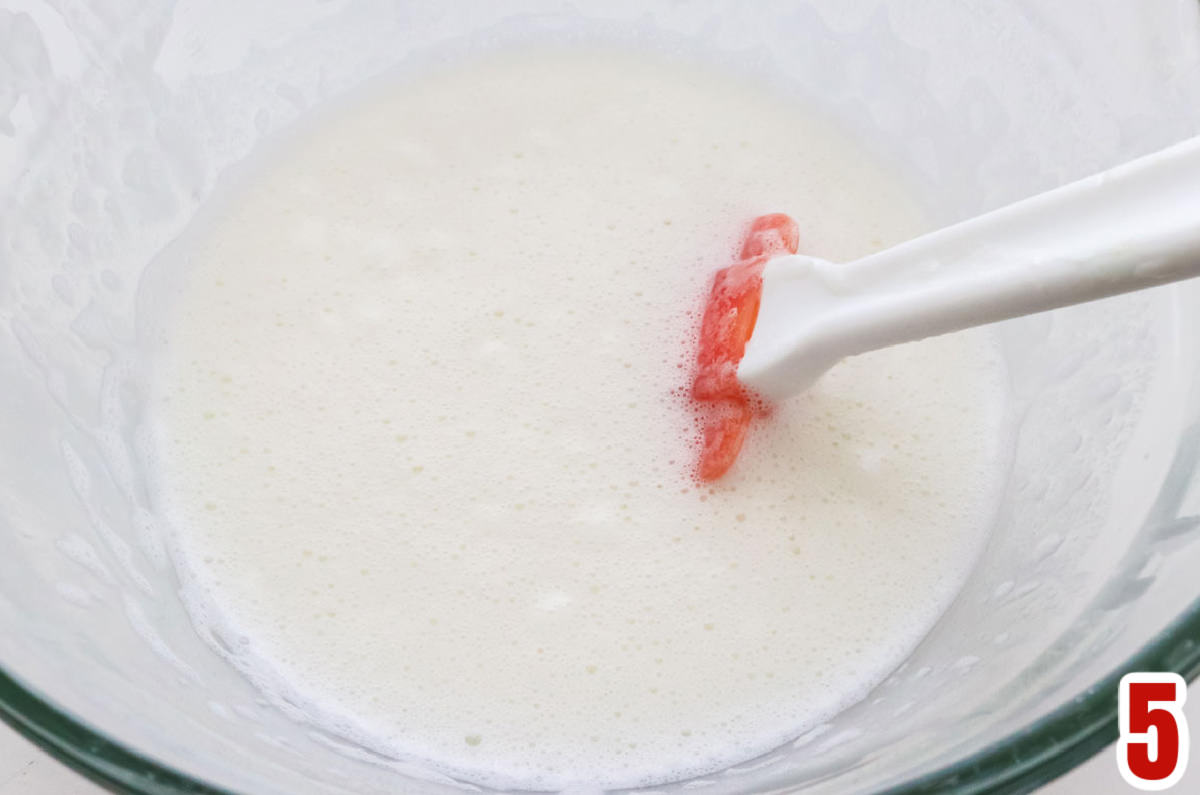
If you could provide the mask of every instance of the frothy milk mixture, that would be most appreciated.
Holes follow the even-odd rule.
[[[541,788],[571,784],[632,785],[703,773],[763,753],[860,698],[899,663],[937,619],[966,575],[991,516],[1002,449],[1000,369],[987,336],[958,334],[849,360],[754,429],[729,477],[708,488],[689,477],[697,431],[683,397],[708,275],[732,260],[749,220],[764,212],[785,211],[800,221],[802,253],[849,259],[925,231],[903,188],[830,123],[765,88],[703,69],[620,52],[531,52],[483,57],[377,90],[285,139],[217,204],[179,263],[173,296],[152,334],[161,354],[154,402],[165,506],[173,516],[182,571],[197,589],[196,617],[244,634],[255,680],[365,744],[488,784]]]

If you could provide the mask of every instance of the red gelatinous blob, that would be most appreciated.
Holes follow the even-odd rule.
[[[715,276],[701,324],[699,349],[697,355],[697,369],[692,392],[694,399],[701,401],[740,398],[743,389],[736,379],[737,366],[744,354],[745,344],[751,335],[756,321],[761,295],[762,273],[767,257],[757,257],[719,270]]]
[[[709,482],[718,479],[726,473],[735,461],[743,444],[753,413],[748,403],[729,403],[731,411],[723,416],[708,421],[703,430],[703,443],[697,467],[697,475],[701,481]]]
[[[741,251],[740,261],[716,272],[701,322],[700,337],[691,394],[703,423],[703,441],[697,472],[700,481],[713,481],[724,475],[736,460],[754,413],[754,399],[737,380],[737,369],[754,328],[761,299],[763,267],[771,257],[798,251],[798,227],[794,220],[782,213],[760,216],[753,222]]]
[[[799,234],[797,222],[785,214],[775,213],[758,217],[752,224],[740,254],[740,259],[745,260],[760,256],[772,257],[787,254],[795,254],[798,250]]]

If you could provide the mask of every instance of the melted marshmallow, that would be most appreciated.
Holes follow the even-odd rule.
[[[861,697],[903,659],[942,612],[969,570],[993,509],[1002,450],[1000,369],[987,336],[959,334],[848,360],[753,431],[731,475],[710,489],[689,478],[696,432],[679,388],[687,384],[696,319],[711,271],[730,262],[751,217],[784,210],[801,222],[801,251],[837,260],[859,256],[922,231],[921,219],[900,186],[836,128],[764,88],[691,67],[618,52],[542,52],[494,56],[381,89],[290,137],[214,210],[188,250],[155,337],[162,347],[155,404],[165,499],[178,531],[179,566],[197,590],[196,619],[245,634],[240,661],[264,690],[302,704],[312,719],[386,752],[411,755],[486,784],[531,787],[643,784],[705,772],[764,752]]]

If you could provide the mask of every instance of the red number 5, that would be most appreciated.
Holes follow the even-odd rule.
[[[1189,744],[1188,728],[1182,707],[1186,699],[1186,683],[1177,673],[1129,673],[1121,679],[1118,695],[1118,712],[1120,736],[1116,749],[1118,768],[1125,781],[1135,788],[1146,791],[1162,791],[1177,783],[1187,767]]]

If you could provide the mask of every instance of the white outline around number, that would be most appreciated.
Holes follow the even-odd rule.
[[[1161,791],[1175,786],[1186,770],[1188,761],[1190,741],[1188,725],[1182,709],[1187,697],[1187,686],[1183,678],[1177,673],[1133,672],[1122,677],[1118,692],[1118,716],[1120,736],[1116,745],[1117,766],[1122,777],[1130,786],[1143,791]],[[1129,685],[1134,683],[1169,683],[1175,685],[1175,701],[1149,701],[1147,707],[1168,712],[1175,721],[1179,737],[1179,751],[1176,766],[1169,776],[1160,780],[1145,780],[1134,775],[1128,766],[1127,749],[1131,743],[1150,744],[1157,755],[1157,731],[1135,734],[1130,733]]]

